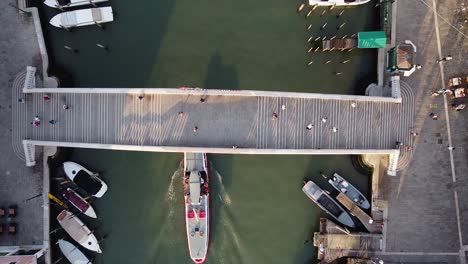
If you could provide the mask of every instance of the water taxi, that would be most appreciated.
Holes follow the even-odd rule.
[[[355,187],[348,182],[343,177],[336,173],[334,173],[333,178],[328,180],[328,181],[335,189],[344,194],[358,206],[363,209],[368,209],[370,208],[370,204],[366,197]]]
[[[332,198],[331,198],[329,194],[324,191],[313,182],[309,180],[302,188],[303,192],[323,210],[340,223],[349,227],[354,228],[355,224],[349,214]]]
[[[184,190],[184,197],[185,219],[188,247],[190,256],[194,263],[203,263],[207,257],[209,242],[209,197],[209,178],[207,160],[205,153],[184,153],[184,160],[183,164],[184,172],[183,180]]]

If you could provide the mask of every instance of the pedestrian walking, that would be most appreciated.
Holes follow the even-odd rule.
[[[422,69],[422,66],[419,64],[417,64],[416,67],[416,69]]]
[[[178,113],[179,117],[183,117],[184,115],[184,111],[183,113],[182,111]]]
[[[332,130],[335,134],[338,130],[338,128],[336,127],[332,127]]]
[[[448,149],[450,150],[454,150],[455,148],[456,147],[449,146]]]
[[[416,136],[420,135],[419,134],[413,131],[410,131],[410,133],[411,135],[416,137]]]
[[[430,115],[429,115],[433,120],[437,120],[438,119],[438,115],[434,114],[435,113],[430,113]]]
[[[198,127],[196,125],[193,129],[193,131],[195,134],[198,130]]]
[[[46,95],[43,95],[43,100],[45,101],[49,101],[50,100],[50,96],[48,94],[44,94]]]
[[[352,108],[355,108],[356,106],[356,102],[352,102],[351,105]]]
[[[204,103],[205,101],[204,97],[203,99],[202,97],[200,100],[200,103]]]
[[[52,125],[54,125],[58,122],[57,121],[53,119],[48,122]]]
[[[284,111],[286,108],[287,107],[283,104],[281,107],[282,110]]]
[[[328,118],[326,117],[322,117],[321,120],[323,123],[326,123]]]
[[[40,121],[41,121],[39,117],[37,116],[35,116],[32,123],[34,127],[38,127],[40,125]]]
[[[25,103],[24,99],[20,98],[18,100],[19,103]]]
[[[232,147],[233,149],[237,149],[239,147],[237,145],[233,145]]]
[[[69,110],[69,106],[66,104],[65,104],[62,106],[63,110]]]
[[[307,130],[311,130],[313,127],[313,126],[310,122],[306,127]]]
[[[272,120],[276,120],[278,118],[278,114],[274,112],[273,114],[272,112]]]
[[[140,100],[141,100],[145,97],[143,95],[139,95],[138,98]]]

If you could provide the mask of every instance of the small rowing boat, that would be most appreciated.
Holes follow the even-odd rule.
[[[335,189],[344,194],[358,206],[363,209],[368,209],[370,208],[370,204],[366,197],[355,187],[348,182],[343,177],[336,173],[334,173],[333,178],[328,180],[328,181]]]
[[[303,192],[323,210],[337,221],[349,227],[354,228],[355,224],[352,219],[350,215],[327,193],[324,191],[317,185],[313,181],[308,181],[302,188]]]
[[[371,0],[309,0],[309,5],[314,6],[314,5],[321,6],[352,6],[361,5],[369,2]]]
[[[187,239],[190,256],[194,263],[202,263],[206,260],[207,256],[209,241],[209,187],[209,179],[206,154],[204,153],[184,153],[184,198]]]
[[[87,249],[98,253],[102,253],[96,237],[91,231],[77,216],[66,210],[63,210],[57,217],[58,222],[62,227],[70,236],[72,238],[82,246]]]
[[[98,177],[98,173],[92,172],[87,169],[79,164],[74,162],[68,161],[63,163],[64,172],[71,181],[84,190],[89,194],[95,197],[100,198],[104,195],[108,188],[106,184]]]
[[[108,1],[109,0],[45,0],[44,3],[46,5],[53,8],[63,9],[71,7],[74,7],[88,5],[95,5],[95,4]]]
[[[81,212],[86,215],[92,218],[97,218],[95,211],[91,205],[83,198],[77,193],[73,190],[69,188],[66,188],[68,189],[62,192],[62,196],[66,199],[76,208]]]
[[[65,257],[70,263],[75,264],[92,264],[92,262],[74,245],[66,240],[60,239],[58,242],[59,247]]]
[[[112,7],[102,7],[100,8],[95,8],[83,9],[65,12],[58,14],[52,18],[49,22],[53,26],[66,29],[83,26],[92,25],[99,25],[104,23],[113,22],[113,14]]]

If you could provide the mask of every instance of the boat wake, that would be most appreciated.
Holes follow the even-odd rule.
[[[181,179],[182,175],[182,166],[179,166],[177,170],[175,171],[171,177],[171,180],[167,191],[165,195],[165,201],[167,202],[168,206],[168,213],[167,218],[169,219],[173,219],[176,209],[176,193],[177,193],[174,186],[176,182],[176,179]]]
[[[218,196],[221,201],[226,205],[231,205],[232,202],[230,197],[228,193],[226,192],[222,179],[222,177],[219,172],[214,169],[211,169],[211,170],[216,177],[216,179],[218,182],[220,187],[219,189]]]

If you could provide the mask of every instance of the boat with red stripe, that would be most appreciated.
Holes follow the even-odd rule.
[[[209,202],[210,198],[209,187],[209,177],[206,154],[204,153],[184,153],[184,177],[183,175],[185,218],[188,247],[190,256],[194,263],[202,263],[206,260],[209,246]]]

